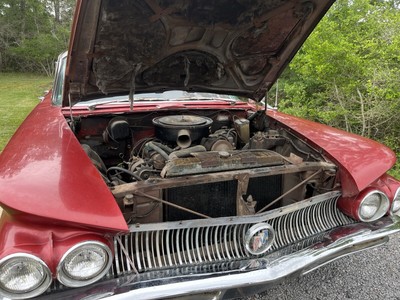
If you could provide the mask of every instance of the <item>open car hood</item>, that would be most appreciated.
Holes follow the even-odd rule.
[[[171,90],[203,91],[239,95],[258,100],[262,99],[287,64],[334,1],[330,0],[297,1],[293,0],[218,0],[214,1],[160,0],[115,1],[111,0],[89,0],[77,2],[78,8],[74,19],[64,88],[63,105],[67,106],[83,100],[106,94],[153,92]]]

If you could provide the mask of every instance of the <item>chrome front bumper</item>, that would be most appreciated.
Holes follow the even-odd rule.
[[[396,217],[387,217],[371,224],[360,223],[337,228],[325,234],[321,241],[301,250],[297,251],[295,244],[260,258],[237,262],[232,262],[231,266],[211,272],[198,272],[194,269],[185,271],[177,269],[158,271],[137,275],[133,274],[113,279],[106,280],[88,287],[62,291],[41,296],[44,299],[58,297],[65,299],[163,299],[170,298],[193,299],[227,299],[251,294],[265,290],[270,286],[286,278],[305,274],[340,257],[359,251],[381,245],[388,241],[388,236],[400,231],[400,219]]]

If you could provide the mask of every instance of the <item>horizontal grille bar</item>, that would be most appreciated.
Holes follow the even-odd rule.
[[[250,218],[246,217],[247,223],[226,224],[220,223],[217,219],[207,220],[208,225],[179,228],[169,228],[163,224],[158,224],[158,229],[133,231],[128,234],[116,237],[114,241],[115,249],[115,257],[113,267],[113,274],[117,275],[135,272],[143,272],[153,270],[225,262],[244,259],[254,256],[245,249],[243,241],[246,231],[253,225],[259,222],[259,217]],[[271,218],[266,218],[265,222],[271,225],[275,229],[276,238],[269,252],[273,251],[322,233],[336,227],[353,223],[354,221],[343,214],[337,209],[336,204],[339,194],[328,193],[327,198],[321,201],[321,195],[318,196],[319,201],[307,200],[307,205],[297,210],[290,209],[284,214],[266,214]]]

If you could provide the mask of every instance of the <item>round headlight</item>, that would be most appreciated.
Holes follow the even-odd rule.
[[[40,259],[32,255],[23,253],[17,253],[8,256],[0,260],[0,294],[6,298],[19,299],[24,299],[37,296],[43,293],[50,285],[52,281],[51,272],[45,263]]]
[[[392,204],[391,209],[391,213],[393,214],[400,215],[400,188],[398,188],[395,194]]]
[[[369,222],[374,221],[380,218],[385,215],[389,208],[390,204],[388,197],[383,193],[379,191],[372,191],[366,195],[360,203],[358,210],[358,215],[360,220],[365,222]]]
[[[94,241],[89,241],[87,242],[83,242],[76,245],[69,249],[64,255],[60,261],[57,268],[57,279],[63,284],[69,287],[78,287],[90,284],[100,279],[107,273],[112,262],[112,254],[110,249],[105,244]]]

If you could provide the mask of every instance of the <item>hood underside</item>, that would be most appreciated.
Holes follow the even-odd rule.
[[[262,98],[330,6],[334,0],[297,1],[291,0],[222,0],[218,1],[156,0],[121,1],[105,0],[78,1],[78,7],[73,24],[66,76],[64,98],[64,105],[106,94],[154,92],[174,89],[193,91],[204,91],[240,95],[258,100]]]

